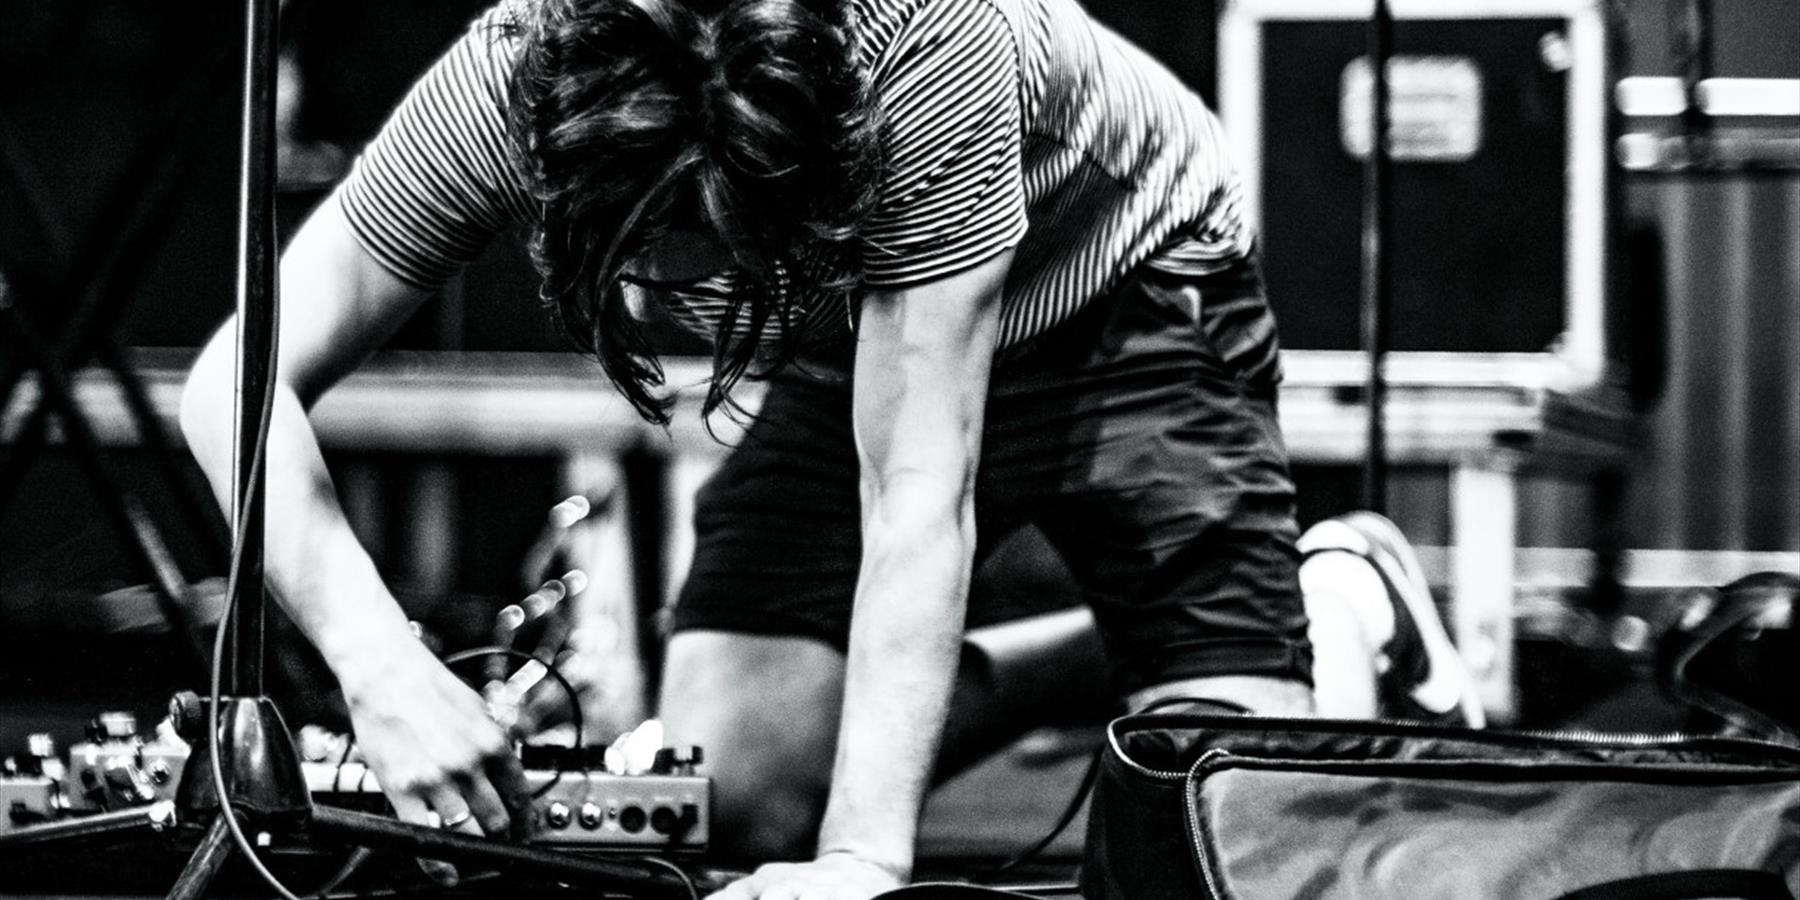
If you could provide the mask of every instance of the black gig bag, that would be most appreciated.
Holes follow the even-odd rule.
[[[1793,900],[1800,891],[1800,751],[1784,745],[1726,738],[1481,731],[1403,723],[1197,715],[1138,715],[1111,723],[1093,800],[1081,884],[1084,896],[1098,900],[1325,900],[1367,898],[1386,900],[1638,900],[1724,897]]]

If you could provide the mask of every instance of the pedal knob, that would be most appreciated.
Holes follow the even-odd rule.
[[[672,748],[662,748],[656,751],[651,771],[655,774],[670,774],[693,775],[696,767],[703,761],[703,752],[699,746],[690,746],[684,754]]]
[[[169,717],[173,724],[178,735],[191,744],[203,737],[205,701],[194,691],[178,691],[169,701]]]
[[[551,828],[562,829],[567,828],[572,819],[572,813],[569,805],[561,801],[554,801],[546,808],[546,822]]]
[[[127,741],[137,737],[137,722],[134,714],[127,711],[102,711],[88,727],[88,734],[93,741],[100,743],[111,741]]]
[[[653,774],[664,775],[675,773],[677,762],[676,752],[673,748],[664,747],[656,750],[653,757],[653,761],[649,771]]]
[[[40,760],[55,758],[57,754],[56,741],[50,733],[34,733],[27,736],[27,751],[33,759]]]
[[[6,757],[0,764],[6,775],[46,775],[59,764],[54,738],[48,733],[34,733],[27,736],[27,754],[23,757]]]
[[[579,822],[584,829],[591,830],[599,829],[605,815],[599,805],[592,801],[582,803],[579,813]]]

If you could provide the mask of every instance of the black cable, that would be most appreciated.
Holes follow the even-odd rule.
[[[415,887],[393,887],[339,892],[320,895],[309,900],[373,900],[377,898],[402,897],[423,894],[441,894],[444,890],[443,886],[432,883],[419,885]],[[495,880],[503,874],[496,871],[476,873],[459,877],[457,888]]]
[[[583,772],[587,771],[588,766],[583,754],[584,746],[584,721],[578,693],[572,684],[554,664],[527,653],[509,647],[493,646],[484,646],[461,651],[445,656],[442,661],[444,665],[451,666],[471,660],[502,656],[530,662],[536,662],[545,667],[547,675],[556,681],[569,699],[571,720],[574,729],[573,750],[575,758],[582,760]],[[559,761],[554,778],[531,794],[534,799],[542,796],[559,784],[564,773]]]
[[[322,885],[311,892],[311,900],[323,900],[352,876],[363,863],[372,855],[372,851],[365,847],[359,847],[354,850],[340,869],[325,881]],[[355,746],[354,735],[346,736],[344,748],[334,768],[331,791],[335,794],[341,792],[341,779],[344,769]],[[366,765],[363,770],[366,777]]]
[[[215,634],[209,677],[209,699],[207,737],[210,774],[219,806],[219,811],[237,848],[257,874],[283,900],[301,900],[262,861],[244,832],[231,805],[230,792],[221,761],[220,720],[222,701],[222,681],[225,644],[236,609],[242,572],[247,516],[240,516],[234,527],[227,582],[227,607]],[[278,340],[270,343],[266,364],[267,369],[257,434],[252,449],[251,465],[246,480],[233,488],[237,492],[235,509],[246,510],[251,506],[246,495],[249,486],[259,483],[266,456],[268,438],[274,403],[278,356]],[[270,302],[271,328],[279,334],[280,311],[279,302]]]
[[[373,851],[366,847],[358,847],[349,855],[344,864],[319,887],[313,890],[310,895],[310,900],[326,900],[332,892],[341,886],[373,855]]]
[[[1090,761],[1074,794],[1051,830],[1029,848],[1019,852],[993,869],[991,875],[1005,874],[1037,857],[1068,828],[1088,800],[1096,781],[1102,756],[1102,748],[1096,748],[1090,757]]]
[[[666,860],[651,856],[638,857],[638,861],[657,865],[675,874],[684,886],[691,900],[699,900],[699,892],[690,875],[680,867]]]
[[[1017,853],[991,870],[990,876],[1004,874],[1037,857],[1069,827],[1089,798],[1096,782],[1104,750],[1104,744],[1094,750],[1084,774],[1076,790],[1052,829],[1042,838],[1026,849]],[[1179,696],[1161,698],[1136,711],[1134,715],[1142,715],[1177,705],[1199,703],[1228,708],[1223,711],[1247,714],[1249,710],[1235,703],[1208,698]]]
[[[570,703],[571,723],[575,732],[572,751],[576,759],[582,760],[582,773],[591,778],[591,769],[584,756],[584,722],[578,694],[572,684],[555,665],[531,654],[508,647],[486,646],[461,651],[445,656],[442,661],[447,667],[478,659],[502,656],[543,665],[548,676],[555,680],[565,693]],[[692,900],[700,900],[700,894],[691,876],[680,867],[666,860],[652,856],[638,856],[636,861],[663,868],[673,873],[681,882]],[[553,779],[531,794],[534,799],[542,796],[558,784],[565,773],[559,764]]]

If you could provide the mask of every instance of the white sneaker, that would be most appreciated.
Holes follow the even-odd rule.
[[[1443,625],[1415,553],[1393,522],[1373,512],[1357,511],[1322,521],[1308,529],[1297,544],[1304,560],[1322,554],[1347,554],[1361,559],[1372,568],[1386,590],[1386,600],[1392,611],[1391,621],[1384,615],[1369,631],[1382,637],[1375,666],[1381,717],[1423,720],[1481,728],[1486,718],[1475,694],[1473,682]]]

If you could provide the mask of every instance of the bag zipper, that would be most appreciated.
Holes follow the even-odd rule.
[[[1225,900],[1202,845],[1198,808],[1198,804],[1189,799],[1195,788],[1195,776],[1200,770],[1219,758],[1232,756],[1230,751],[1214,747],[1203,753],[1183,777],[1184,784],[1183,797],[1189,837],[1194,850],[1193,856],[1196,868],[1210,900]]]
[[[1562,730],[1470,730],[1397,719],[1345,720],[1327,720],[1284,717],[1244,717],[1242,721],[1298,730],[1318,730],[1321,722],[1330,722],[1344,733],[1378,736],[1427,736],[1478,741],[1484,736],[1541,740],[1576,745],[1612,745],[1641,749],[1673,748],[1678,745],[1689,745],[1698,750],[1754,749],[1766,751],[1786,762],[1800,767],[1800,746],[1765,739],[1676,732],[1637,734],[1578,729]],[[1186,772],[1152,769],[1126,756],[1119,745],[1116,732],[1109,728],[1108,738],[1116,757],[1137,773],[1153,780],[1172,781],[1184,779]],[[1166,718],[1170,723],[1193,722],[1191,718],[1172,716]],[[1223,717],[1216,720],[1221,730],[1229,729],[1231,720]]]

